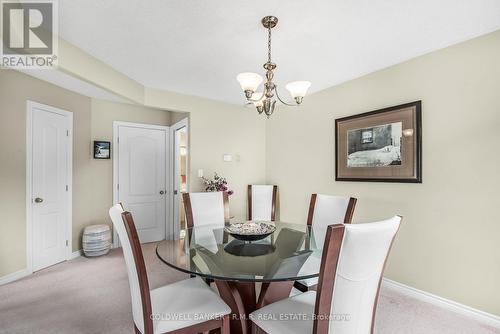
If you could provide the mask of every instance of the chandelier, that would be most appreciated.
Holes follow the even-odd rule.
[[[269,117],[274,111],[276,102],[276,98],[285,105],[290,106],[296,106],[300,105],[307,91],[311,84],[309,81],[296,81],[288,83],[285,87],[290,93],[295,103],[290,103],[286,102],[279,97],[277,85],[273,81],[274,71],[277,65],[271,61],[271,30],[278,24],[278,18],[274,16],[266,16],[261,20],[262,24],[268,31],[268,60],[263,66],[266,71],[265,75],[266,81],[264,84],[263,92],[256,92],[263,80],[262,76],[256,73],[247,72],[238,74],[237,79],[240,84],[243,91],[248,102],[253,103],[259,114],[265,113]]]

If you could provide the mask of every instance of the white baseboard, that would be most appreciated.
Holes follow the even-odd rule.
[[[83,255],[83,250],[80,250],[73,252],[71,255],[70,261],[71,260],[75,259]]]
[[[26,268],[19,271],[0,277],[0,286],[17,280],[23,278],[32,274],[32,272]],[[71,260],[75,259],[83,255],[83,250],[79,250],[72,253],[70,259]]]
[[[446,309],[472,318],[482,323],[498,328],[500,328],[500,316],[494,315],[468,306],[415,288],[403,284],[384,277],[383,280],[383,286],[387,288],[395,290],[402,294]]]
[[[19,271],[0,277],[0,286],[17,280],[27,276],[31,275],[31,272],[26,268]]]

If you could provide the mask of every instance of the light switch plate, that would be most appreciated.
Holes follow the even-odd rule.
[[[201,178],[204,176],[204,172],[203,169],[198,169],[198,177]]]
[[[232,160],[232,155],[228,154],[224,154],[223,157],[223,161],[227,162],[231,162]]]

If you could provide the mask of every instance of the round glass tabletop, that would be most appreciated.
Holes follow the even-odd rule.
[[[185,239],[177,240],[169,240],[158,243],[156,250],[157,256],[166,264],[178,270],[207,278],[219,280],[263,282],[298,280],[319,276],[322,250],[322,241],[321,232],[304,224],[292,224],[280,222],[274,222],[276,229],[272,234],[261,240],[248,242],[235,239],[220,225],[208,225],[187,229]]]

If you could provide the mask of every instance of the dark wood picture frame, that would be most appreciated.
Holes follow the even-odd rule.
[[[111,155],[111,142],[107,141],[94,141],[93,144],[93,155],[94,159],[110,159]],[[107,155],[103,156],[100,156],[99,153],[99,148],[97,148],[101,145],[105,145],[109,148],[108,149]]]
[[[422,183],[422,113],[421,100],[399,105],[359,114],[341,118],[335,119],[335,181],[380,182],[417,183]],[[398,160],[382,166],[348,166],[349,146],[349,132],[355,133],[357,131],[361,132],[365,130],[384,126],[401,122],[401,131]],[[363,143],[360,135],[360,143],[374,145],[375,138],[369,143]],[[354,153],[362,152],[362,149]]]

